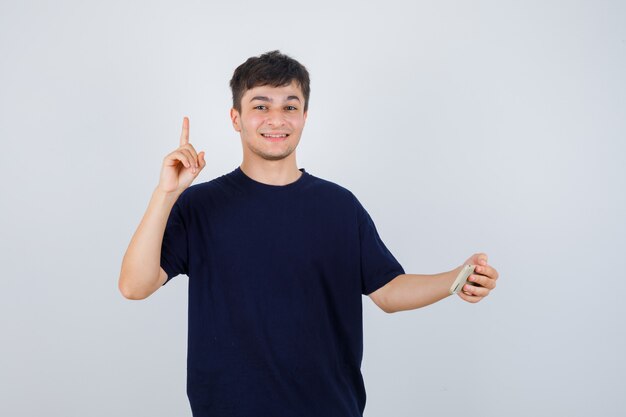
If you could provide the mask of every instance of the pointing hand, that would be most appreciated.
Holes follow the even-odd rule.
[[[158,188],[164,192],[181,194],[190,185],[204,167],[206,166],[205,155],[204,151],[197,153],[195,149],[189,142],[189,119],[184,117],[179,147],[167,155],[163,161]]]

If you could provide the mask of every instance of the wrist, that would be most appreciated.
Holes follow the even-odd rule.
[[[152,199],[156,202],[161,204],[172,205],[176,202],[181,193],[177,191],[171,192],[165,191],[157,186],[153,191],[152,195]]]

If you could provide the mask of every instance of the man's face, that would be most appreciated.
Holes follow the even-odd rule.
[[[303,110],[304,106],[304,99],[301,89],[294,80],[289,85],[280,87],[264,86],[258,86],[246,91],[241,100],[241,114],[233,108],[230,112],[233,125],[236,131],[240,132],[245,154],[251,152],[255,155],[266,160],[281,160],[292,154],[298,145],[307,115]]]

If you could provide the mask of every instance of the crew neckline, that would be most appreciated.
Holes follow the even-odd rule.
[[[234,175],[241,180],[241,182],[255,189],[264,190],[278,191],[285,190],[291,190],[299,187],[307,180],[310,175],[304,168],[297,169],[302,172],[302,175],[296,180],[290,183],[283,185],[275,185],[262,183],[253,179],[243,172],[240,166],[239,166],[232,171]]]

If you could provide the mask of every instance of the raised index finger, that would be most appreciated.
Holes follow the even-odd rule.
[[[180,139],[180,146],[182,146],[188,143],[189,143],[189,119],[186,117],[184,117],[182,131]]]

